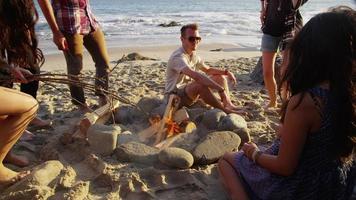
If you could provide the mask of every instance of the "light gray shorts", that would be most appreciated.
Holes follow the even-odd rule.
[[[262,38],[261,47],[261,51],[264,52],[277,52],[279,48],[282,38],[283,37],[277,37],[266,34],[263,34]]]

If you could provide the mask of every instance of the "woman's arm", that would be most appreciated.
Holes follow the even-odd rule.
[[[277,156],[265,154],[258,155],[256,162],[261,166],[265,168],[273,173],[281,175],[286,176],[293,174],[297,166],[302,152],[304,147],[307,136],[311,129],[316,124],[320,121],[320,117],[318,113],[310,96],[306,94],[299,106],[296,109],[295,107],[298,103],[301,95],[297,95],[292,97],[287,108],[285,120],[281,129],[281,135],[282,133],[280,148]],[[243,149],[247,156],[252,159],[252,154],[255,149],[254,144],[245,144]]]

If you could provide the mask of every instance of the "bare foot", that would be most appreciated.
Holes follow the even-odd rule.
[[[30,174],[30,171],[28,171],[16,172],[8,168],[7,168],[1,164],[0,165],[0,190],[2,190],[10,186],[15,183],[24,178]]]
[[[25,156],[17,155],[11,152],[9,152],[4,159],[4,162],[7,163],[15,165],[20,167],[24,167],[29,165],[29,161],[28,160]]]
[[[43,120],[37,117],[35,117],[31,122],[30,124],[33,126],[40,128],[50,127],[52,124],[53,123],[49,120]]]
[[[20,138],[20,141],[31,141],[33,139],[34,135],[33,133],[27,130],[26,129]]]

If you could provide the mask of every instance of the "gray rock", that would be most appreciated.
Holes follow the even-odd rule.
[[[193,152],[194,148],[196,147],[197,143],[198,142],[200,138],[196,131],[195,131],[191,133],[181,133],[174,137],[178,137],[175,140],[171,145],[171,147],[175,147],[183,149],[189,152]]]
[[[150,116],[159,115],[162,117],[164,114],[166,106],[166,104],[162,103],[164,104],[162,104],[155,108],[151,110],[150,115]]]
[[[125,162],[135,162],[143,164],[152,165],[156,162],[158,161],[158,155],[159,151],[157,148],[151,147],[141,143],[135,142],[131,142],[121,145],[116,149],[115,149],[114,153],[118,161]]]
[[[119,146],[126,143],[133,141],[138,141],[137,135],[132,134],[130,131],[123,131],[125,132],[121,132],[118,136],[117,141],[117,146]]]
[[[190,108],[188,109],[187,107],[187,111],[189,115],[191,121],[195,122],[196,123],[200,123],[202,119],[204,114],[207,110],[206,108]]]
[[[172,167],[176,168],[185,169],[189,168],[193,165],[194,161],[194,159],[192,155],[187,151],[183,149],[172,147],[171,148],[167,148],[161,151],[158,156],[160,161],[166,165]]]
[[[202,124],[207,128],[210,130],[214,130],[217,129],[219,123],[221,118],[227,115],[226,114],[226,113],[218,109],[211,109],[204,113],[204,115],[202,119]]]
[[[245,143],[251,141],[251,138],[249,133],[249,129],[247,128],[244,128],[240,129],[236,129],[232,131],[234,132],[239,136],[241,140],[241,144],[240,146]]]
[[[175,21],[172,21],[168,23],[163,23],[158,25],[158,26],[165,27],[169,27],[180,26],[181,24],[180,23]]]
[[[32,170],[31,174],[27,176],[23,179],[8,188],[3,192],[5,193],[10,192],[14,192],[29,189],[31,185],[44,186],[48,186],[60,173],[63,168],[63,166],[61,162],[52,160],[54,161],[48,161],[36,167]]]
[[[217,161],[220,157],[224,155],[224,153],[233,151],[238,149],[238,147],[240,144],[241,140],[237,134],[233,132],[229,131],[218,131],[220,132],[215,132],[209,133],[205,139],[203,139],[201,143],[197,145],[193,153],[193,156],[196,164],[199,164],[204,165],[213,163]]]
[[[137,122],[141,122],[145,120],[147,120],[147,116],[142,112],[136,108],[132,106],[128,106],[124,105],[126,106],[121,106],[115,110],[115,114],[114,119],[115,117],[115,122],[118,123],[126,125],[127,124],[131,124]]]
[[[164,103],[163,100],[157,98],[153,98],[143,97],[142,100],[141,98],[137,104],[138,107],[142,109],[141,110],[147,113],[151,113],[151,112],[154,108],[158,107],[162,104]]]
[[[227,131],[232,131],[236,129],[240,129],[247,128],[247,124],[245,120],[242,116],[235,114],[231,113],[233,114],[228,114],[228,115],[223,117],[220,121],[218,125],[218,130]]]
[[[93,124],[88,130],[87,133],[88,141],[90,145],[90,149],[95,153],[105,156],[110,155],[116,147],[117,139],[118,135],[121,131],[120,127],[116,126],[116,127],[97,124]]]

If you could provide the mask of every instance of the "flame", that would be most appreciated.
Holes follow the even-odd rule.
[[[167,132],[167,138],[168,138],[180,133],[181,131],[178,123],[174,122],[172,119],[168,119],[166,120]]]

